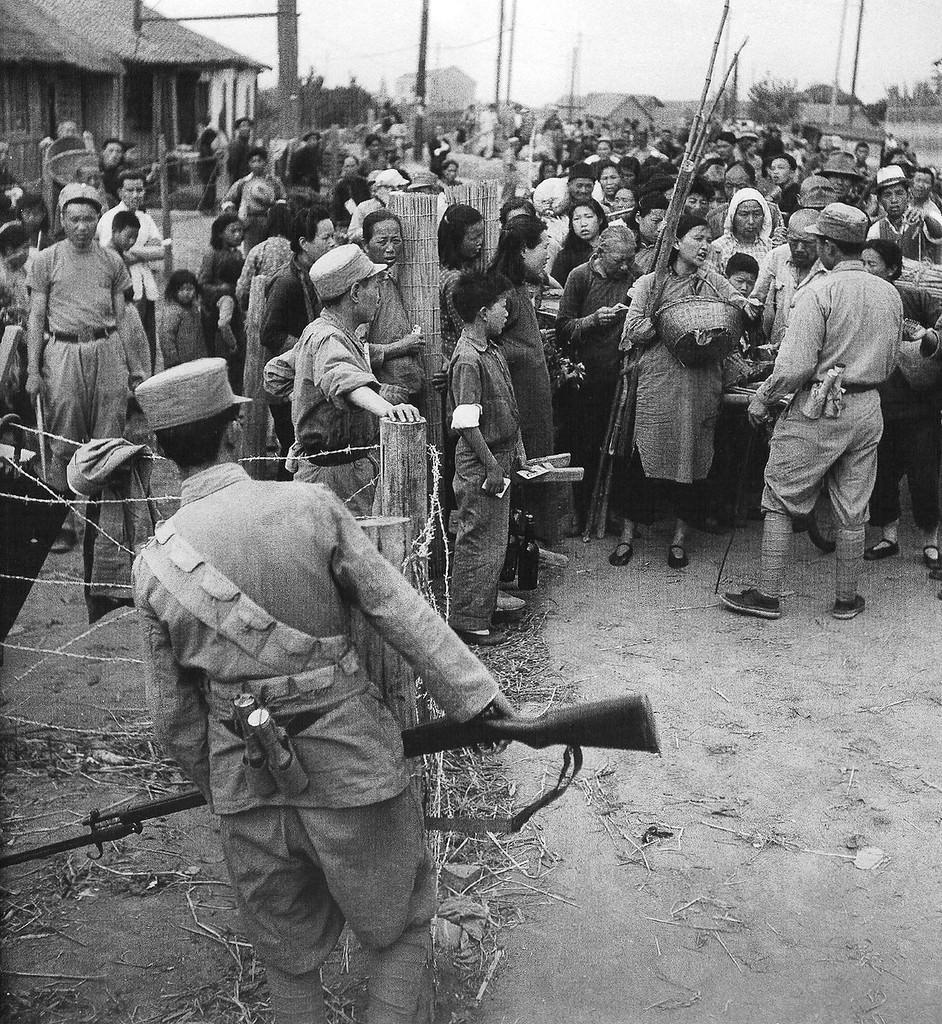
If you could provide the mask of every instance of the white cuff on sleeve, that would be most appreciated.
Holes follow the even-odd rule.
[[[475,428],[479,426],[482,409],[482,406],[475,404],[458,405],[454,410],[451,425],[452,430],[457,430]]]

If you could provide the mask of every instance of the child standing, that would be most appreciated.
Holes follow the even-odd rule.
[[[508,365],[497,341],[508,320],[507,294],[514,286],[504,277],[476,272],[461,275],[452,292],[452,306],[465,323],[449,366],[450,399],[453,408],[452,429],[459,434],[455,458],[454,490],[457,506],[455,517],[456,535],[450,625],[467,644],[491,646],[499,642],[501,634],[491,626],[496,607],[499,577],[505,555],[510,513],[509,475],[523,460],[519,415]]]
[[[171,273],[165,291],[165,304],[160,312],[158,320],[158,338],[166,369],[185,362],[209,356],[203,333],[201,305],[198,300],[200,290],[195,274],[182,268]]]

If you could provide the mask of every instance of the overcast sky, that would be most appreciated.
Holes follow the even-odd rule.
[[[662,99],[694,99],[700,94],[712,39],[723,7],[720,0],[518,0],[511,97],[527,105],[542,105],[568,94],[573,49],[582,34],[577,91],[617,91],[653,94]],[[376,90],[384,78],[391,91],[399,74],[416,71],[421,0],[298,0],[300,73],[312,66],[332,85],[347,84],[352,73],[367,89]],[[805,84],[833,81],[843,0],[732,0],[730,52],[748,35],[740,72],[741,95],[746,95],[750,84],[769,75]],[[933,61],[942,58],[942,0],[866,0],[856,92],[866,103],[882,98],[887,86],[929,77]],[[429,67],[458,65],[477,81],[477,100],[494,99],[499,0],[430,0]],[[189,22],[185,24],[277,68],[276,26],[274,18],[224,22]],[[147,0],[160,12],[169,16],[275,10],[275,0]],[[847,0],[847,24],[841,62],[840,87],[849,90],[860,0]],[[513,0],[506,0],[505,67]],[[269,72],[259,81],[262,86],[275,84],[275,72]]]

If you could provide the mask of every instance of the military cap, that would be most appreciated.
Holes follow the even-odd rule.
[[[310,269],[309,276],[322,302],[340,297],[359,282],[381,273],[387,269],[386,264],[374,264],[358,246],[348,243],[331,250],[319,258]]]
[[[207,419],[230,408],[234,405],[250,402],[250,398],[233,394],[229,383],[227,362],[221,358],[203,358],[186,362],[156,374],[143,382],[136,388],[134,394],[152,430],[161,430]]]
[[[870,223],[868,216],[857,208],[841,203],[835,202],[828,205],[822,210],[815,224],[805,228],[806,233],[829,239],[836,242],[865,243]]]

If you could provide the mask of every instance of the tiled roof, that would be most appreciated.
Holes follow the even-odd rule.
[[[139,37],[133,30],[133,0],[0,0],[4,12],[15,5],[24,15],[24,21],[35,20],[54,25],[60,33],[66,33],[100,61],[113,62],[115,58],[129,64],[208,67],[240,67],[261,70],[267,65],[228,48],[144,6],[144,18],[157,17],[157,21],[145,21]],[[41,54],[47,45],[43,39],[34,52],[34,59],[46,63]],[[0,57],[6,53],[5,31],[0,48]]]
[[[117,73],[123,69],[119,60],[59,23],[57,19],[34,5],[28,5],[18,0],[0,0],[0,21],[3,27],[0,37],[0,63],[63,65],[96,72]]]

